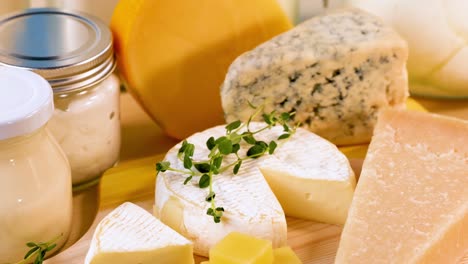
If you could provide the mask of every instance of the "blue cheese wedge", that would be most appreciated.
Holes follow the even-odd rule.
[[[198,187],[199,175],[184,186],[184,181],[188,175],[175,171],[160,172],[156,180],[155,203],[155,215],[164,223],[194,242],[194,253],[207,256],[210,248],[231,232],[240,232],[271,241],[274,247],[284,246],[287,241],[287,228],[285,215],[303,218],[327,223],[344,224],[355,188],[355,177],[345,156],[330,142],[304,129],[298,128],[295,134],[287,140],[276,140],[283,132],[283,126],[276,126],[255,135],[256,139],[266,142],[277,141],[279,145],[272,155],[266,155],[256,159],[249,159],[244,161],[236,176],[229,169],[213,177],[213,190],[216,195],[216,205],[225,209],[220,223],[214,223],[213,218],[205,213],[211,204],[205,201],[209,191]],[[206,141],[212,136],[216,138],[225,135],[225,126],[218,126],[193,135],[186,140],[195,145],[194,162],[206,161],[210,152],[206,147]],[[178,144],[168,152],[164,160],[169,161],[172,167],[179,170],[185,170],[183,164],[177,154],[182,144]],[[242,141],[238,154],[244,158],[250,145]],[[264,123],[252,122],[250,126],[251,132],[264,128]],[[224,158],[224,166],[233,162],[237,159],[234,154]]]
[[[337,11],[313,18],[278,36],[237,58],[230,67],[221,90],[222,104],[227,122],[238,120],[246,121],[253,111],[249,104],[257,105],[265,105],[264,111],[295,112],[295,118],[292,122],[300,122],[303,127],[339,145],[369,142],[376,122],[377,113],[384,108],[404,108],[408,94],[406,65],[408,50],[406,42],[393,30],[381,22],[378,18],[357,9]]]

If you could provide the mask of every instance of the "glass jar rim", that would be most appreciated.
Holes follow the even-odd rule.
[[[92,86],[101,81],[111,74],[115,68],[115,60],[113,52],[112,35],[108,26],[97,17],[81,12],[55,8],[32,8],[23,11],[10,14],[0,17],[1,40],[0,45],[0,65],[30,70],[40,75],[48,81],[55,92],[60,92],[83,89]],[[18,30],[22,30],[21,34],[17,34]],[[43,35],[38,37],[38,33]]]

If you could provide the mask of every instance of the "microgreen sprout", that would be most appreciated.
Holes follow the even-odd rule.
[[[291,137],[295,133],[298,126],[291,127],[288,123],[293,119],[295,113],[283,113],[279,114],[274,111],[269,113],[263,113],[262,118],[266,125],[259,129],[252,131],[249,124],[264,110],[263,107],[256,107],[250,104],[256,111],[245,124],[238,120],[230,123],[225,126],[226,134],[217,138],[210,136],[206,142],[206,146],[209,152],[206,160],[196,162],[193,158],[196,146],[184,140],[178,152],[178,158],[183,164],[184,169],[177,169],[172,167],[168,161],[163,161],[156,164],[157,173],[171,171],[187,175],[183,183],[185,185],[191,182],[194,176],[199,177],[198,183],[198,187],[203,189],[208,188],[206,199],[211,205],[207,211],[207,215],[212,216],[215,223],[220,223],[224,211],[224,207],[217,207],[215,199],[216,195],[213,189],[213,177],[221,173],[231,169],[234,175],[238,174],[244,161],[250,159],[256,159],[266,154],[273,154],[278,147],[278,143],[274,140],[267,142],[255,139],[256,135],[266,130],[278,125],[283,127],[283,133],[278,136],[277,140],[285,140]],[[235,155],[236,161],[222,166],[226,156]],[[247,145],[247,150],[244,156],[238,155],[242,144]]]
[[[26,243],[26,245],[29,249],[22,260],[15,263],[13,264],[27,264],[31,263],[36,264],[42,264],[44,260],[47,253],[51,251],[57,246],[56,242],[64,235],[60,233],[60,235],[51,240],[47,242],[40,242],[36,243],[34,242],[30,242]]]

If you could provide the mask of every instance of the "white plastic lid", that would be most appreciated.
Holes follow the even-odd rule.
[[[47,81],[35,73],[25,70],[8,67],[0,66],[0,140],[6,139],[31,133],[45,125],[51,117],[54,111],[53,96],[53,92],[51,87]]]

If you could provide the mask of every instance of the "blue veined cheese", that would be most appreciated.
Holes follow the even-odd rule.
[[[300,122],[302,126],[339,145],[370,142],[378,111],[384,108],[404,108],[408,93],[406,63],[408,55],[407,44],[395,31],[381,22],[378,18],[357,9],[349,9],[336,11],[310,19],[291,30],[276,37],[237,58],[230,67],[221,90],[222,104],[227,122],[238,120],[247,120],[254,110],[249,106],[249,102],[254,105],[264,105],[264,113],[276,110],[280,112],[296,112],[295,118],[291,122]]]

